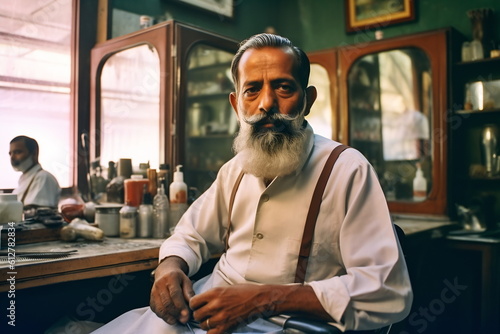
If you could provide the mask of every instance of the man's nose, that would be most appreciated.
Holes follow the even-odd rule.
[[[273,89],[266,87],[261,90],[260,96],[259,111],[264,113],[268,113],[272,111],[277,105],[277,100],[276,95]]]

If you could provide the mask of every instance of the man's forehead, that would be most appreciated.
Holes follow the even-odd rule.
[[[25,144],[22,140],[18,141],[15,141],[10,144],[11,149],[19,150],[23,150],[27,149],[26,145]]]
[[[242,56],[239,66],[243,66],[249,62],[254,62],[267,60],[268,61],[274,60],[278,60],[294,63],[295,58],[293,53],[290,48],[274,47],[264,47],[262,48],[251,48],[245,51]]]
[[[251,77],[259,77],[264,73],[260,72],[263,70],[286,73],[293,75],[295,63],[295,59],[293,54],[289,48],[265,47],[266,48],[252,49],[247,50],[242,56],[239,66],[239,70],[240,78],[246,77],[247,81]]]

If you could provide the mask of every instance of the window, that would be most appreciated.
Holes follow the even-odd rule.
[[[11,168],[8,153],[10,140],[18,135],[26,135],[36,139],[40,147],[39,159],[42,167],[55,175],[61,187],[71,186],[73,177],[72,118],[70,105],[72,1],[48,0],[33,1],[29,0],[18,0],[14,1],[1,1],[0,6],[0,168],[0,189],[16,188],[19,174]]]

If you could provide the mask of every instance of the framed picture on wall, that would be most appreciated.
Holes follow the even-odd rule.
[[[415,7],[414,0],[345,0],[346,20],[346,32],[360,32],[370,30],[374,30],[398,23],[415,20]]]
[[[204,9],[227,17],[232,18],[233,16],[233,0],[174,0],[177,2],[184,3]]]

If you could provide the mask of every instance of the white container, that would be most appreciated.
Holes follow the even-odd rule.
[[[187,203],[187,186],[183,179],[183,173],[179,170],[183,165],[177,165],[173,177],[173,181],[170,185],[169,189],[170,199],[170,203]]]
[[[187,209],[187,186],[185,182],[184,184],[183,173],[179,170],[183,165],[177,165],[175,173],[174,171],[173,181],[170,185],[170,201],[169,232],[172,233],[175,227],[180,219]]]
[[[466,85],[466,96],[470,97],[470,101],[468,101],[472,103],[472,109],[477,110],[481,110],[499,108],[500,106],[500,80],[493,80],[489,81],[481,81],[471,82]]]
[[[413,200],[416,201],[424,201],[427,197],[427,182],[424,176],[423,177],[423,173],[419,164],[417,164],[417,168],[416,175],[413,181]]]
[[[137,208],[133,206],[125,205],[120,211],[120,238],[135,238],[137,233],[137,228],[138,212]]]
[[[0,194],[0,223],[17,222],[22,221],[23,217],[23,206],[22,202],[17,199],[17,194]]]
[[[111,204],[109,205],[96,205],[95,208],[96,211],[95,216],[95,222],[98,226],[103,232],[105,236],[110,237],[118,237],[120,233],[120,219],[119,212],[123,205],[116,204],[116,205]]]

